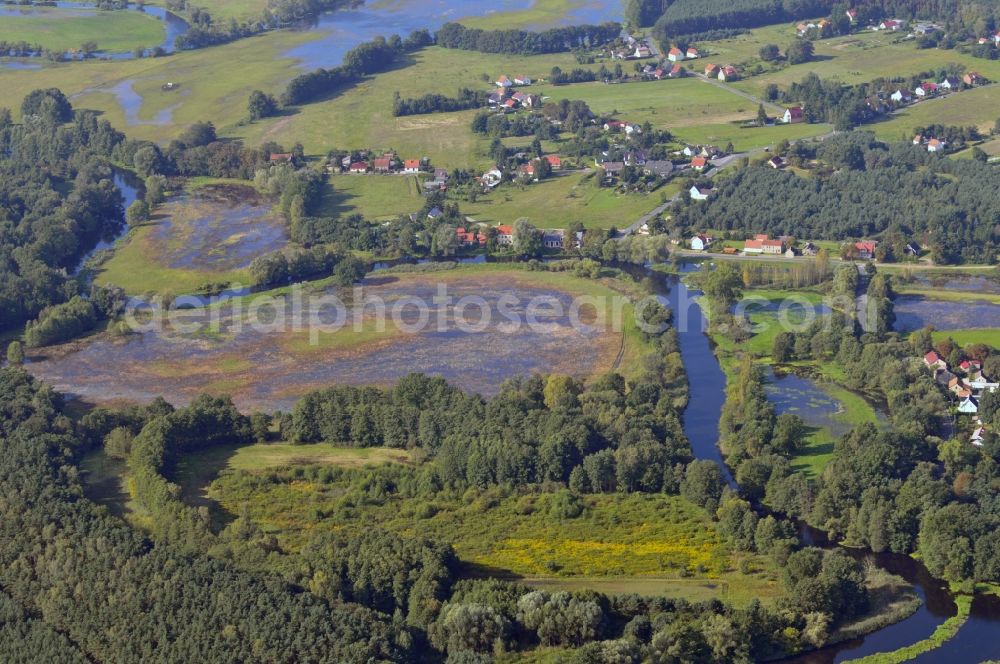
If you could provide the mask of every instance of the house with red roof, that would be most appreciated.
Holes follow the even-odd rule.
[[[963,372],[968,373],[971,371],[977,371],[981,369],[982,365],[981,361],[973,359],[964,359],[959,365],[959,367]]]
[[[545,155],[543,158],[550,166],[554,170],[561,170],[562,166],[561,158],[556,155]]]
[[[684,52],[675,46],[670,48],[668,52],[667,59],[672,62],[676,62],[684,60],[685,56]]]
[[[501,75],[496,81],[496,85],[500,88],[508,88],[512,86],[513,82],[505,75]]]
[[[382,157],[380,158],[376,158],[373,162],[373,170],[378,173],[387,173],[391,171],[395,161],[389,157]]]
[[[924,98],[935,95],[938,91],[938,84],[931,82],[923,82],[914,91],[914,95],[918,97]]]
[[[877,246],[877,241],[860,241],[853,244],[857,257],[862,260],[870,260],[874,258]]]
[[[683,67],[679,64],[674,64],[670,70],[668,76],[671,78],[679,78],[684,76],[684,71]]]
[[[803,110],[800,105],[792,107],[786,108],[783,118],[783,122],[787,124],[800,123],[805,119]]]
[[[363,173],[367,173],[369,169],[369,165],[367,162],[361,161],[352,163],[349,167],[349,172],[358,174]]]
[[[925,366],[933,370],[947,370],[948,366],[944,359],[935,351],[931,350],[925,354],[923,359]]]
[[[784,241],[770,239],[768,235],[763,235],[757,234],[754,239],[746,240],[743,250],[745,254],[760,254],[779,255],[784,253],[785,247]]]
[[[467,230],[463,228],[456,228],[456,235],[459,243],[463,246],[481,246],[486,244],[487,240],[485,233],[478,231]]]
[[[497,228],[497,243],[502,246],[512,246],[514,242],[514,230],[512,226],[508,225],[499,225]]]
[[[701,155],[699,155],[692,158],[691,163],[691,168],[698,171],[703,171],[707,167],[708,163],[708,159]]]
[[[270,163],[291,163],[294,156],[290,153],[274,153],[269,155],[269,159]]]
[[[700,53],[697,49],[693,47],[689,47],[686,52],[685,55],[687,59],[696,59],[700,57]]]
[[[704,74],[708,77],[716,77],[720,71],[720,67],[718,65],[709,63],[704,70]]]
[[[417,173],[420,171],[421,161],[414,159],[409,159],[405,160],[404,159],[403,172],[410,174],[413,173]]]
[[[967,86],[971,87],[977,85],[981,82],[982,78],[978,73],[973,71],[974,72],[968,72],[963,75],[962,82]]]
[[[736,67],[731,65],[724,65],[718,72],[717,78],[721,81],[733,81],[739,79],[739,73]]]

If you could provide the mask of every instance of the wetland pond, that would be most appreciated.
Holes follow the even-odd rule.
[[[929,325],[938,330],[951,330],[973,328],[993,328],[1000,327],[1000,305],[984,301],[968,300],[957,301],[930,299],[919,295],[898,295],[893,302],[896,319],[893,329],[902,332],[913,331]]]
[[[306,391],[336,384],[390,384],[412,371],[442,376],[461,388],[486,395],[496,394],[502,381],[515,376],[554,372],[584,377],[611,368],[622,344],[622,334],[607,327],[574,325],[568,309],[573,295],[519,271],[458,274],[456,269],[445,275],[370,275],[363,283],[363,298],[382,300],[392,310],[406,301],[433,302],[441,283],[446,283],[453,303],[429,308],[425,325],[417,306],[399,306],[399,324],[389,319],[381,332],[375,324],[375,307],[348,307],[343,329],[318,335],[314,345],[307,330],[293,331],[287,317],[271,316],[274,326],[248,324],[252,303],[241,310],[242,301],[232,300],[214,307],[175,312],[175,325],[158,326],[118,339],[99,337],[48,349],[31,359],[27,369],[59,390],[90,403],[147,402],[159,394],[175,405],[184,404],[200,392],[230,393],[241,409],[289,410]],[[535,311],[535,323],[506,326],[510,314],[526,322],[526,310],[535,297],[560,304],[562,311]],[[336,317],[304,297],[304,315],[332,325]],[[481,326],[484,308],[456,306],[463,297],[481,298],[489,309],[490,325]],[[324,293],[361,303],[360,296],[330,288]],[[275,300],[293,307],[288,295]]]

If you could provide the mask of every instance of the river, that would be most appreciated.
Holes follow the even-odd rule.
[[[722,459],[718,444],[720,418],[725,398],[726,379],[707,335],[705,319],[695,297],[700,294],[683,283],[683,275],[698,270],[697,266],[689,263],[679,263],[680,277],[671,275],[664,279],[669,292],[661,299],[672,309],[682,357],[689,379],[689,403],[683,414],[683,425],[695,457],[717,462],[730,485],[736,487],[732,476]],[[857,549],[845,549],[853,555],[872,558],[880,567],[913,585],[923,602],[917,612],[902,621],[860,638],[837,644],[783,661],[789,664],[835,664],[877,653],[893,651],[925,639],[948,617],[955,615],[957,609],[947,586],[929,573],[922,563],[908,556],[890,553],[877,554]],[[1000,658],[1000,598],[992,595],[979,595],[974,600],[969,619],[956,636],[940,648],[924,654],[913,661],[925,663],[945,661],[954,664]],[[820,532],[802,525],[803,544],[822,546],[835,546]]]

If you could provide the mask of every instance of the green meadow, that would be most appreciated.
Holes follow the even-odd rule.
[[[161,22],[154,17],[135,11],[113,11],[66,9],[50,7],[32,7],[22,15],[4,15],[0,21],[0,41],[23,41],[54,50],[79,49],[83,43],[95,42],[100,50],[108,53],[129,51],[136,47],[152,47],[160,44],[164,41],[165,30]]]

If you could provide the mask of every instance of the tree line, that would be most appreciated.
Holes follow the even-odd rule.
[[[598,25],[582,25],[553,28],[539,32],[512,29],[502,30],[487,30],[475,28],[467,28],[459,23],[449,22],[442,26],[436,34],[436,43],[444,48],[476,51],[486,53],[499,53],[517,55],[534,55],[572,51],[584,47],[590,47],[609,42],[618,37],[621,31],[621,25],[617,23],[605,23]]]

